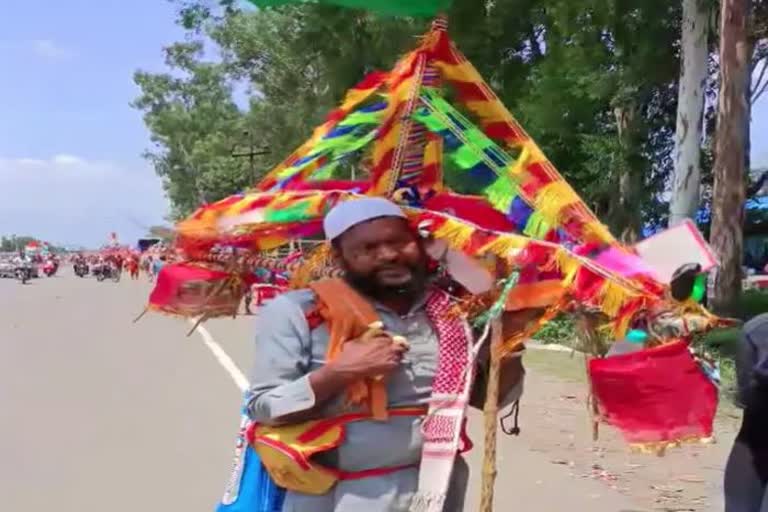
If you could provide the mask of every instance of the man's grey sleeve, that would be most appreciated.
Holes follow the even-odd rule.
[[[739,338],[738,348],[735,360],[736,366],[737,386],[736,403],[739,407],[744,408],[748,402],[753,380],[753,369],[757,360],[757,353],[748,333],[743,329]]]
[[[768,314],[762,314],[749,321],[743,328],[739,343],[736,360],[737,380],[739,393],[737,398],[740,406],[744,407],[750,403],[750,397],[757,386],[763,387],[768,385]]]
[[[308,378],[310,359],[310,334],[306,319],[300,306],[284,296],[279,296],[259,311],[255,326],[255,339],[254,362],[250,382],[248,405],[248,413],[254,421],[267,424],[274,424],[279,417],[309,409],[315,405],[315,397]]]

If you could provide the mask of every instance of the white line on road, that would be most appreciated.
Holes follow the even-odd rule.
[[[213,354],[219,363],[227,372],[243,393],[249,388],[249,384],[248,380],[240,369],[232,359],[216,341],[207,329],[202,325],[198,325],[196,329],[201,336],[205,344]],[[189,319],[190,323],[194,325],[197,320]]]

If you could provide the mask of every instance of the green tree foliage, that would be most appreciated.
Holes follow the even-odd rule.
[[[243,163],[231,157],[233,145],[241,134],[244,126],[244,116],[234,102],[231,82],[222,64],[203,61],[203,46],[201,42],[176,43],[165,50],[170,73],[154,74],[138,71],[133,78],[143,92],[133,105],[144,112],[144,120],[150,131],[154,147],[145,154],[154,165],[156,171],[162,179],[176,216],[187,214],[199,204],[222,198],[247,186],[252,181]]]
[[[679,32],[679,6],[665,0],[497,0],[493,2],[455,0],[450,14],[452,37],[579,193],[617,230],[639,227],[641,210],[651,219],[660,216],[659,199],[671,167],[670,155],[674,130],[678,68],[676,49]],[[389,68],[397,58],[416,44],[418,36],[427,29],[429,21],[379,17],[364,12],[311,3],[264,10],[240,10],[232,0],[217,4],[202,0],[177,0],[180,24],[188,30],[192,41],[167,47],[168,74],[136,73],[136,81],[142,92],[135,105],[143,111],[155,145],[147,154],[163,179],[177,216],[186,214],[201,202],[213,200],[238,191],[252,181],[244,161],[231,159],[231,150],[247,128],[271,151],[257,163],[264,172],[303,141],[349,88],[371,70]],[[244,87],[248,101],[234,102],[234,84]]]
[[[657,202],[672,165],[670,157],[676,102],[676,82],[679,69],[674,49],[679,35],[679,7],[673,2],[646,0],[630,0],[623,2],[601,0],[567,1],[548,1],[545,38],[546,55],[539,60],[529,76],[530,92],[516,103],[525,126],[542,145],[555,163],[601,217],[619,233],[626,227],[637,229],[641,208],[651,219],[658,216]]]
[[[14,235],[9,237],[4,236],[0,237],[0,252],[16,252],[23,249],[29,243],[37,241],[34,237],[26,236],[18,236]]]

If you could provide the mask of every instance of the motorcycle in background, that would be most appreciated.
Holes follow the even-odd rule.
[[[83,262],[76,262],[74,265],[74,271],[76,276],[82,278],[89,274],[89,268],[87,263]]]
[[[15,276],[22,284],[26,284],[32,277],[32,271],[30,263],[23,263],[17,265],[15,269]]]
[[[94,267],[93,272],[97,280],[97,281],[101,282],[107,279],[111,279],[114,282],[119,282],[121,277],[120,272],[115,265],[108,263]]]
[[[58,263],[52,260],[47,260],[43,265],[42,269],[44,274],[48,277],[52,277],[57,272],[58,268]]]

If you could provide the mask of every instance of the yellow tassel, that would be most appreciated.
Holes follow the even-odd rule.
[[[536,211],[552,225],[558,225],[560,222],[560,215],[564,208],[568,206],[579,202],[580,200],[574,190],[565,181],[555,181],[543,187],[538,193],[534,202]]]
[[[434,233],[434,237],[445,241],[457,250],[462,250],[471,237],[475,230],[471,227],[452,220],[448,220],[439,228]]]
[[[620,285],[611,281],[606,281],[601,291],[601,298],[600,302],[602,311],[610,318],[615,318],[628,297],[628,294],[626,289]]]
[[[569,287],[574,282],[577,272],[581,267],[581,263],[566,250],[563,248],[559,248],[555,257],[559,269],[563,277],[563,287]]]
[[[497,236],[494,240],[483,246],[474,254],[477,256],[482,256],[488,253],[493,254],[501,258],[506,259],[513,258],[517,252],[525,248],[528,242],[525,238],[512,235],[507,236]]]
[[[528,165],[531,152],[527,144],[522,147],[520,154],[516,160],[508,169],[508,174],[513,180],[518,181],[526,166]]]
[[[305,262],[300,265],[290,280],[290,288],[302,288],[307,286],[313,279],[317,275],[325,268],[329,265],[331,258],[331,248],[329,243],[323,243],[313,250]]]
[[[621,340],[625,338],[629,329],[630,324],[633,318],[633,314],[628,314],[621,317],[617,318],[614,323],[613,332],[614,339]]]
[[[684,444],[699,444],[703,445],[715,443],[714,437],[687,436],[683,438],[675,440],[640,443],[633,443],[629,446],[631,453],[636,453],[650,455],[664,456],[669,448],[674,448],[682,446]]]
[[[542,163],[547,162],[550,166],[552,165],[547,159],[543,152],[531,138],[526,142],[525,146],[528,150],[530,155],[529,160],[529,164]]]
[[[616,241],[606,226],[598,221],[593,221],[586,224],[584,228],[586,237],[588,239],[596,239],[608,244],[614,243]]]

